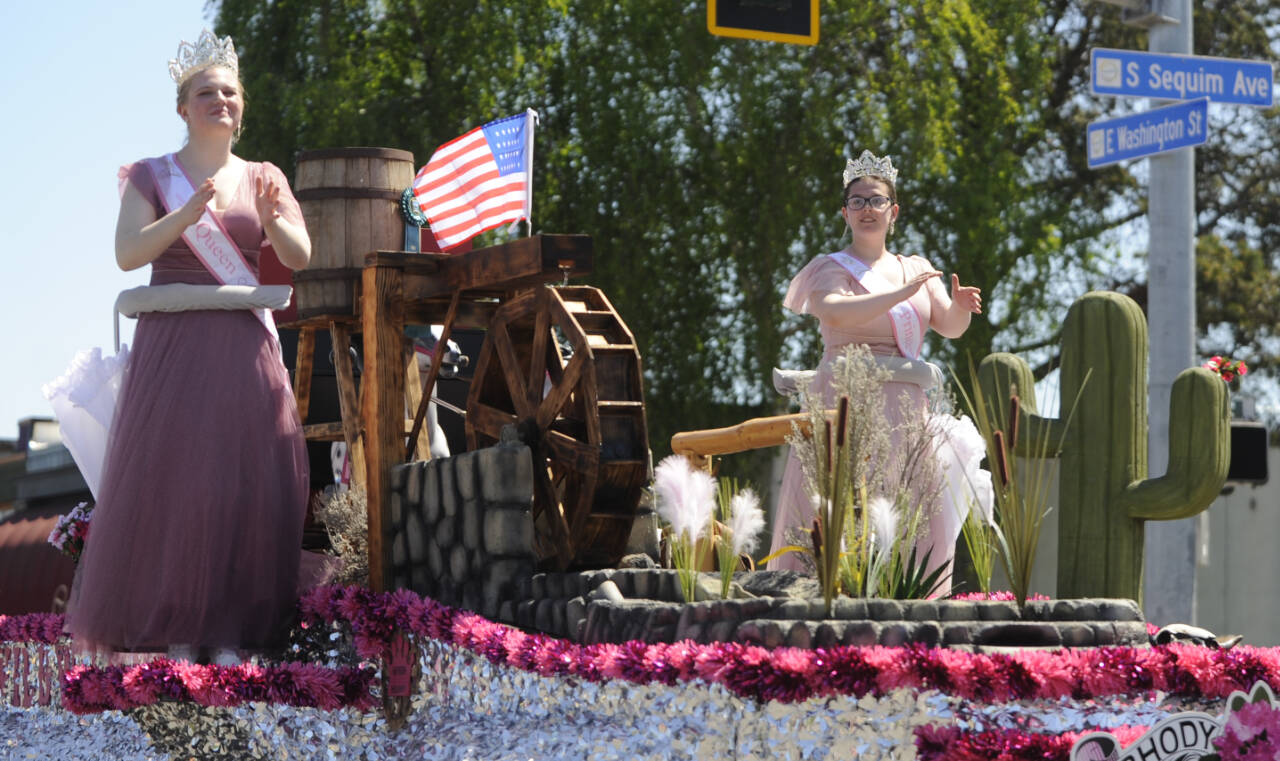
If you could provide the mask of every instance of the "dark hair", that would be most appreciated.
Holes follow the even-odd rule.
[[[880,181],[884,183],[888,188],[888,196],[893,204],[897,204],[896,189],[894,183],[882,177],[871,175],[863,175],[852,180],[844,186],[842,197],[842,206],[848,203],[849,194],[849,190],[852,185],[860,180],[869,179]]]

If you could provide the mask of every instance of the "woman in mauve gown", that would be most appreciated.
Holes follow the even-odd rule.
[[[892,254],[885,245],[899,212],[895,184],[897,172],[887,156],[879,159],[866,150],[858,160],[846,163],[841,216],[853,237],[842,251],[815,257],[792,279],[782,305],[793,312],[816,316],[825,351],[812,386],[830,408],[836,404],[831,365],[849,345],[866,345],[875,356],[916,358],[903,349],[918,351],[924,332],[930,328],[949,338],[960,337],[968,327],[972,315],[982,312],[979,288],[961,286],[957,275],[951,275],[950,294],[941,282],[942,275],[923,257]],[[771,553],[790,543],[788,534],[811,525],[815,514],[800,465],[794,454],[788,457],[774,519]],[[930,568],[945,564],[944,583],[949,588],[949,569],[962,518],[954,508],[935,509],[917,546],[920,557],[930,551]],[[895,427],[911,416],[925,414],[926,398],[922,386],[905,382],[887,382],[882,389],[888,425]],[[968,452],[959,461],[976,464],[982,443],[971,423],[965,419],[963,431],[947,422],[947,438]],[[801,570],[800,557],[788,552],[770,561],[769,568]],[[963,480],[968,475],[951,471],[946,477]],[[951,486],[943,486],[942,492],[949,497]]]
[[[168,651],[172,656],[193,659],[203,652],[219,664],[235,661],[237,649],[262,649],[283,643],[295,607],[302,531],[308,493],[307,461],[301,427],[278,343],[262,319],[267,313],[235,309],[144,313],[140,315],[109,438],[100,492],[67,617],[67,628],[81,647],[97,650]],[[269,244],[286,267],[301,269],[309,262],[310,246],[301,212],[280,169],[268,163],[247,162],[230,152],[243,118],[244,94],[231,41],[206,34],[169,66],[178,86],[177,111],[188,127],[188,141],[172,158],[144,160],[120,169],[121,205],[116,234],[116,258],[123,271],[151,265],[151,284],[219,284],[182,236],[208,209],[238,248],[255,278],[260,250]],[[164,165],[186,174],[190,198],[168,211],[163,197]]]

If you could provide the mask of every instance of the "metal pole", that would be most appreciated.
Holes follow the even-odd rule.
[[[1148,318],[1150,337],[1149,390],[1149,477],[1164,475],[1168,465],[1168,433],[1171,386],[1178,373],[1194,364],[1195,340],[1195,251],[1194,148],[1187,148],[1149,158],[1149,257]],[[1195,551],[1197,518],[1146,522],[1144,604],[1147,620],[1161,625],[1178,622],[1195,623],[1196,572]],[[1170,21],[1154,25],[1149,32],[1149,51],[1192,55],[1192,0],[1153,0],[1152,6]]]

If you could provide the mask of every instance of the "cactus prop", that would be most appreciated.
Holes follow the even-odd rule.
[[[1170,402],[1168,474],[1148,479],[1147,357],[1148,336],[1145,318],[1135,301],[1115,292],[1089,292],[1071,306],[1064,324],[1061,348],[1061,409],[1080,398],[1070,422],[1037,416],[1033,377],[1025,361],[1009,353],[991,354],[982,361],[977,375],[985,396],[993,404],[1008,404],[1014,386],[1021,399],[1022,424],[1031,433],[1049,425],[1048,435],[1022,435],[1017,454],[1026,457],[1059,456],[1059,550],[1057,587],[1058,597],[1109,597],[1142,600],[1144,521],[1184,519],[1202,512],[1220,492],[1228,471],[1230,422],[1227,385],[1211,372],[1199,367],[1182,371],[1173,384]],[[1033,441],[1062,442],[1062,452],[1031,452]]]

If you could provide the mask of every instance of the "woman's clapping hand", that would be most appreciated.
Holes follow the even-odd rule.
[[[183,224],[184,229],[197,223],[203,214],[207,205],[213,200],[216,191],[213,176],[205,179],[188,200],[179,208],[178,213],[179,218]]]
[[[255,181],[255,192],[254,203],[262,226],[266,228],[281,216],[278,206],[280,194],[280,189],[273,179],[258,177]]]

